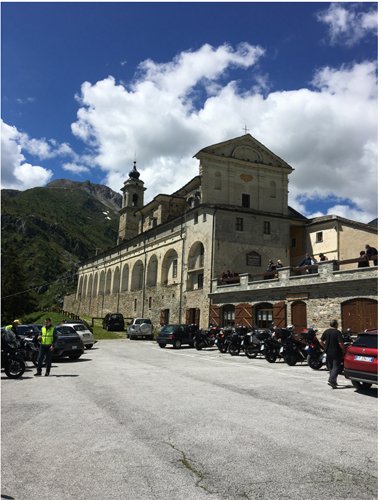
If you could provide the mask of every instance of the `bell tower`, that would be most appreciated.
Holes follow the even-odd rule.
[[[140,175],[136,167],[136,161],[134,161],[133,168],[129,173],[129,178],[124,182],[124,186],[121,188],[122,194],[122,207],[119,212],[120,214],[119,228],[118,243],[120,243],[124,240],[128,240],[138,235],[139,227],[139,217],[136,211],[143,207],[144,201],[144,182],[139,179]]]

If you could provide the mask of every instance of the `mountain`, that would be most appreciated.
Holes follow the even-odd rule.
[[[19,264],[18,269],[23,276],[25,289],[32,289],[32,293],[39,306],[61,305],[64,294],[76,290],[75,271],[80,262],[115,245],[117,241],[119,218],[122,197],[106,186],[84,182],[78,182],[62,179],[50,183],[45,187],[39,187],[21,191],[2,189],[2,198],[2,296],[6,297],[15,293],[14,289],[10,290],[4,289],[5,277],[9,268],[15,273],[14,267],[10,261],[16,251]]]
[[[375,219],[374,219],[368,223],[370,225],[376,227],[378,227],[378,218],[377,218]]]

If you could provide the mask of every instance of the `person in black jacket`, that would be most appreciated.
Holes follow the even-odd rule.
[[[365,246],[366,254],[368,258],[368,260],[372,260],[374,261],[374,265],[376,266],[378,265],[378,261],[377,257],[378,253],[377,249],[373,247],[370,247],[367,243]],[[375,258],[372,258],[373,257]]]
[[[344,340],[342,334],[338,329],[338,324],[337,320],[330,320],[330,328],[324,331],[321,338],[321,342],[327,355],[327,364],[329,371],[329,375],[328,384],[334,389],[338,387],[337,380],[338,374],[341,372],[343,359],[345,351]]]
[[[360,253],[360,256],[358,262],[358,268],[367,267],[369,267],[369,260],[367,255],[365,251],[362,250]]]

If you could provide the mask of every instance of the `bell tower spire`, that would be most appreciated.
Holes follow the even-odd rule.
[[[136,166],[136,160],[134,160],[132,169],[129,173],[129,178],[124,182],[124,186],[121,188],[122,194],[122,207],[120,212],[118,243],[124,240],[128,240],[138,235],[139,227],[139,218],[137,212],[144,204],[144,192],[146,189],[143,181],[139,179],[140,174]]]

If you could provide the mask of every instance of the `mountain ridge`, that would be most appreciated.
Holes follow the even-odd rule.
[[[47,186],[32,188],[24,191],[1,189],[2,221],[2,296],[6,297],[24,290],[6,289],[4,283],[19,281],[5,278],[7,272],[23,274],[25,290],[37,286],[32,293],[39,306],[61,305],[64,295],[74,291],[76,287],[75,273],[80,262],[115,245],[117,241],[119,220],[119,211],[121,206],[122,196],[105,186],[88,181],[81,182],[62,179],[51,182]],[[16,268],[12,265],[12,254],[16,251],[19,264]],[[61,276],[70,276],[70,279],[61,280]],[[2,303],[3,309],[7,303]]]

